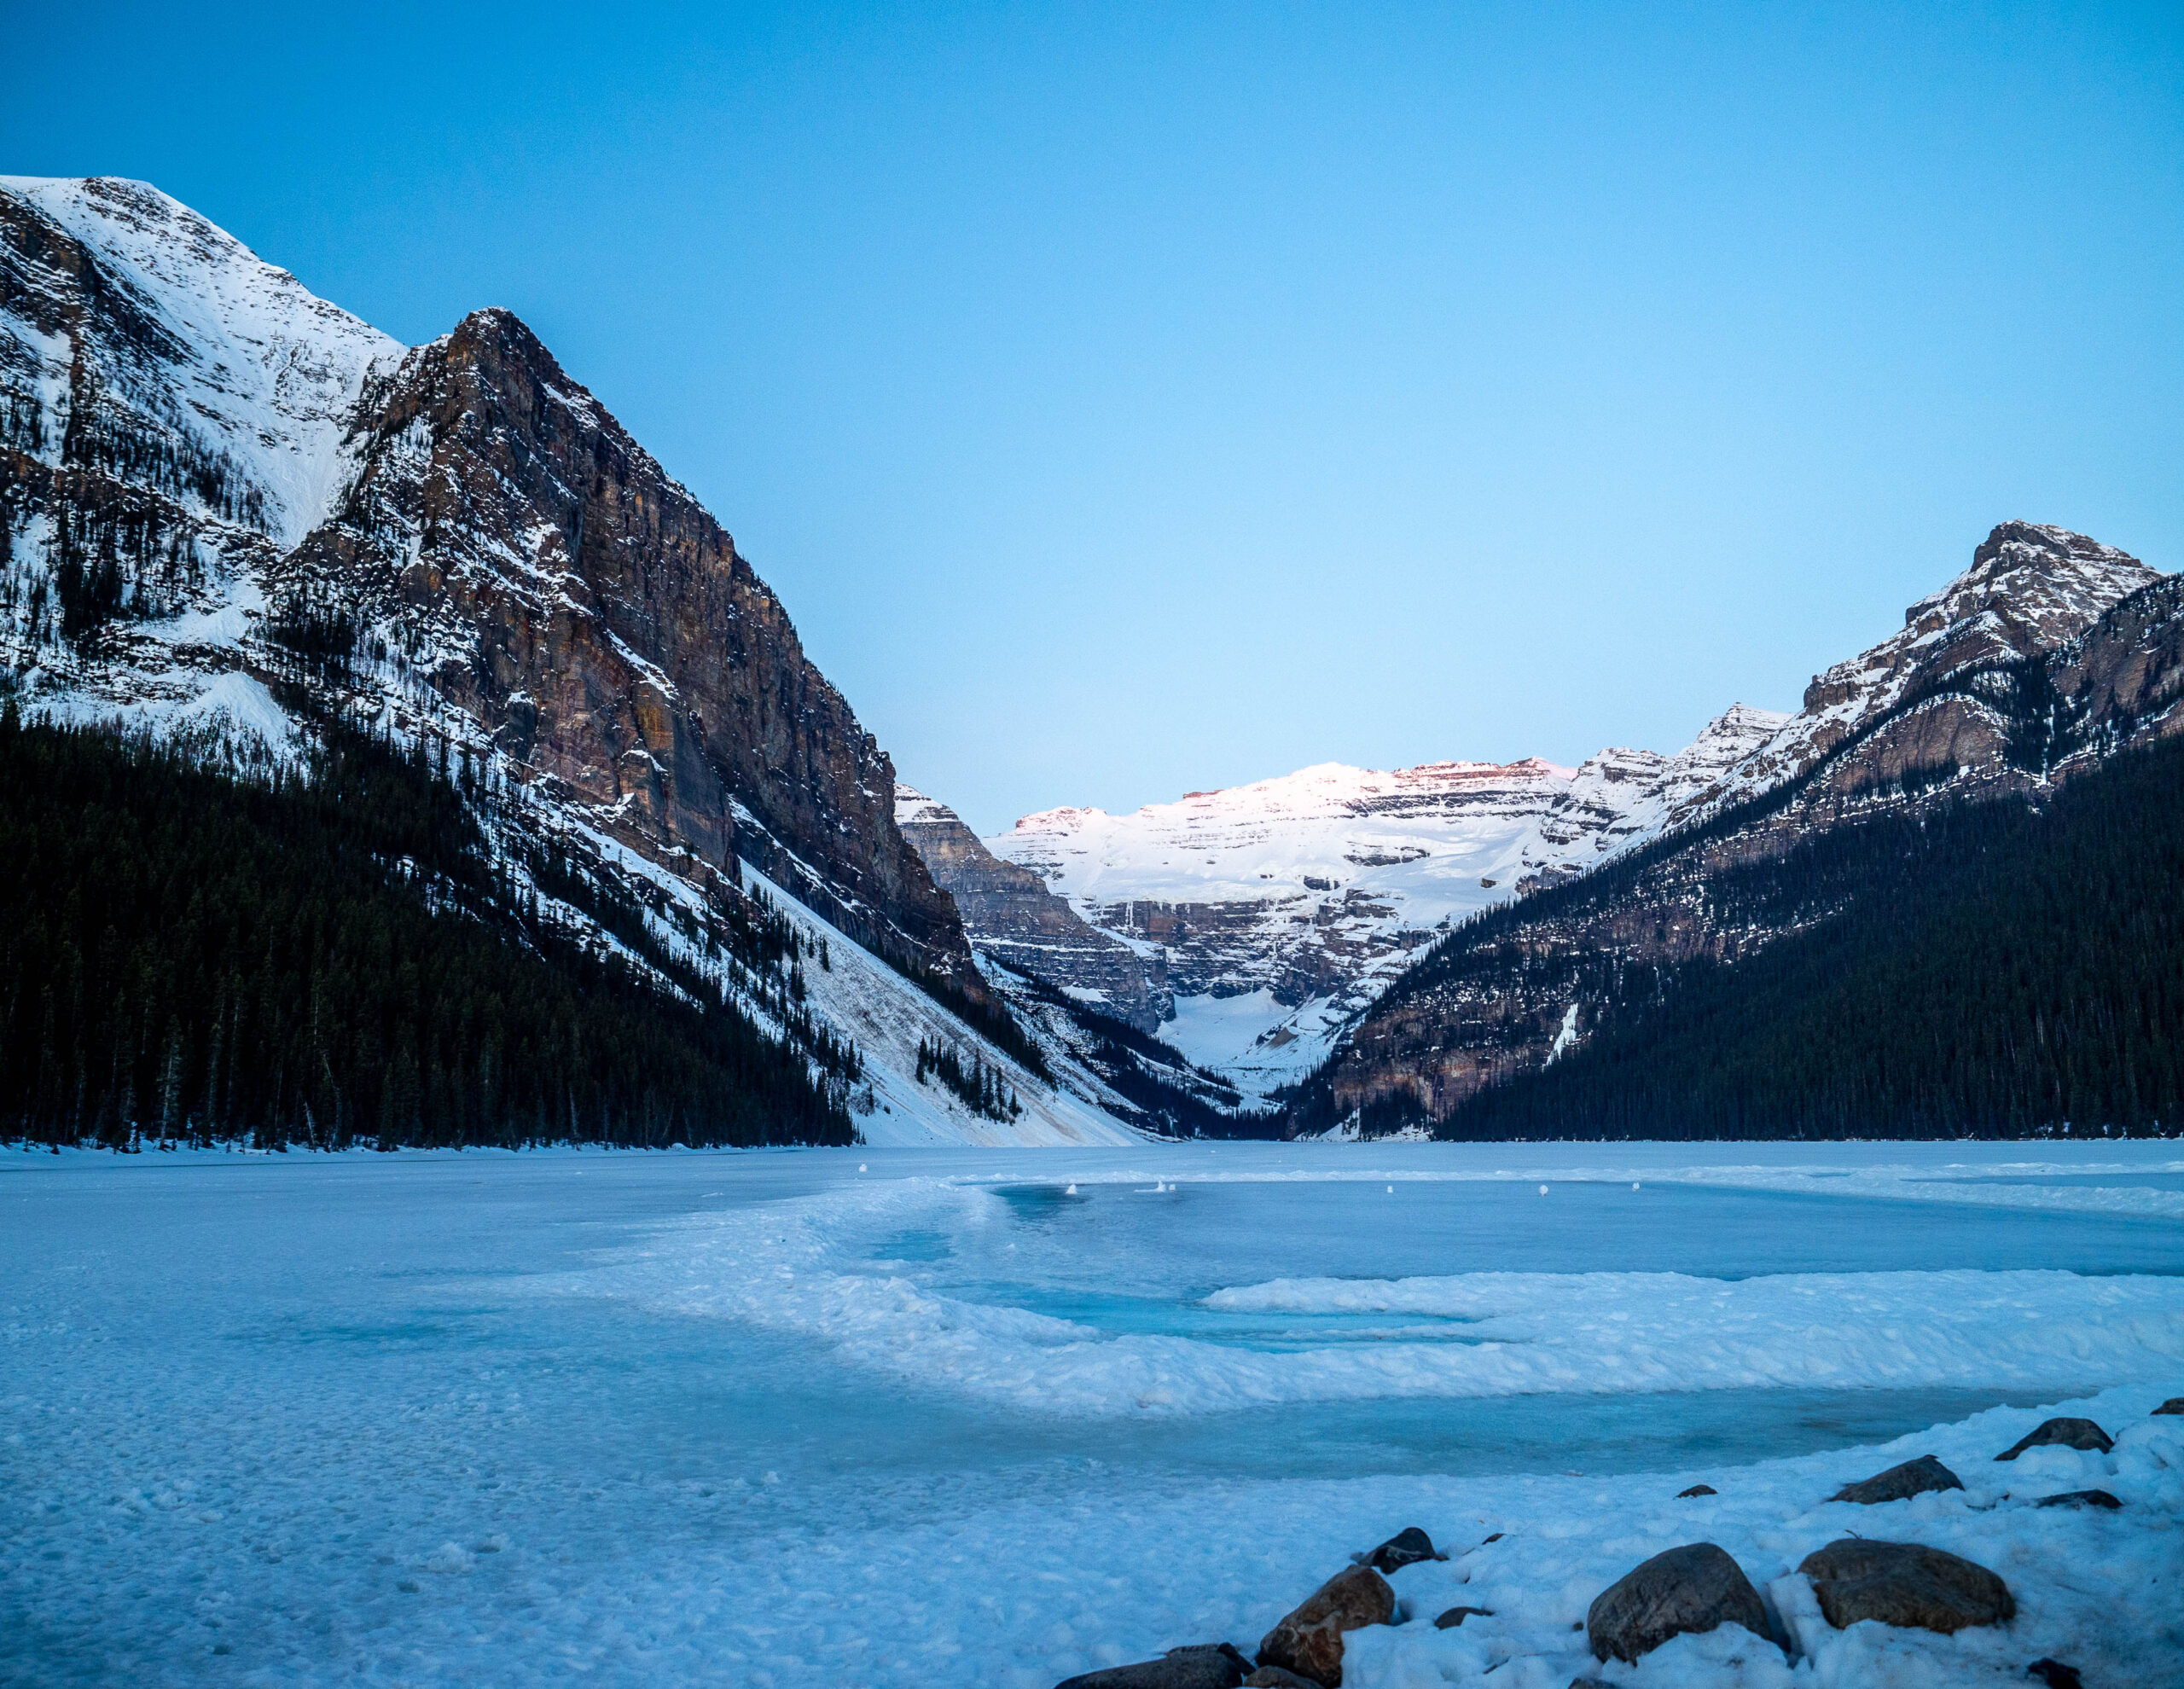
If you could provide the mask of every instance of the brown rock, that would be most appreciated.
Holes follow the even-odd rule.
[[[1457,1605],[1446,1610],[1434,1620],[1435,1628],[1439,1629],[1460,1628],[1467,1618],[1472,1616],[1493,1616],[1492,1610],[1467,1605]]]
[[[1867,1505],[1876,1505],[1908,1498],[1920,1494],[1963,1489],[1960,1479],[1931,1454],[1887,1470],[1870,1478],[1843,1486],[1830,1500]]]
[[[1977,1564],[1923,1545],[1851,1538],[1837,1541],[1808,1556],[1798,1570],[1812,1581],[1822,1613],[1836,1629],[1869,1619],[1902,1628],[1922,1628],[1949,1634],[1964,1627],[2004,1622],[2014,1615],[2014,1600],[2001,1577]]]
[[[1594,1656],[1604,1662],[1612,1657],[1632,1663],[1679,1634],[1710,1632],[1726,1622],[1738,1623],[1763,1640],[1771,1634],[1764,1609],[1757,1591],[1733,1558],[1716,1544],[1699,1543],[1672,1549],[1645,1561],[1597,1597],[1589,1608],[1584,1626]]]
[[[1266,1634],[1258,1651],[1258,1663],[1281,1667],[1330,1689],[1342,1681],[1343,1633],[1365,1626],[1390,1622],[1395,1612],[1395,1593],[1385,1577],[1368,1566],[1354,1566],[1329,1579]]]
[[[1056,1689],[1234,1689],[1244,1681],[1250,1663],[1229,1644],[1188,1645],[1168,1651],[1161,1658],[1094,1671],[1065,1680]]]
[[[1385,1575],[1412,1564],[1446,1558],[1438,1553],[1429,1535],[1421,1529],[1410,1526],[1374,1548],[1362,1562]]]
[[[2063,1417],[2048,1419],[1995,1459],[1998,1461],[2013,1461],[2029,1448],[2059,1445],[2078,1450],[2106,1453],[2112,1448],[2112,1441],[2097,1423],[2081,1418]]]

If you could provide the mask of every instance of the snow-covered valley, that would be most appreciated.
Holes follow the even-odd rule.
[[[1560,1689],[1581,1672],[1618,1684],[1920,1686],[2017,1680],[2036,1657],[2074,1663],[2091,1685],[2182,1680],[2184,1419],[2147,1417],[2184,1379],[2184,1164],[2159,1143],[2019,1146],[1217,1146],[1077,1149],[275,1156],[8,1153],[0,1164],[9,1374],[0,1390],[0,1681],[26,1684],[543,1682],[1049,1686],[1072,1673],[1199,1641],[1253,1646],[1273,1621],[1356,1552],[1414,1524],[1452,1556],[1391,1574],[1404,1622],[1350,1634],[1343,1681],[1356,1689],[1494,1680]],[[1647,1554],[1700,1538],[1724,1546],[1782,1615],[1795,1654],[1727,1629],[1602,1669],[1571,1628],[1595,1594]],[[2006,1578],[2018,1616],[1954,1635],[1824,1622],[1796,1564],[1850,1530],[1943,1547]],[[1826,1500],[1842,1483],[1931,1452],[1966,1487],[1872,1508]],[[2094,1417],[2117,1447],[1992,1458],[2053,1412]],[[2109,1490],[2120,1511],[2036,1508],[2047,1494]],[[1430,1621],[1458,1602],[1491,1611],[1447,1631]]]

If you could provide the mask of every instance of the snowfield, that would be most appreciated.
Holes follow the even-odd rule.
[[[2034,1146],[1144,1146],[1046,1150],[117,1157],[0,1152],[0,1683],[994,1685],[1027,1689],[1182,1643],[1227,1640],[1245,1648],[1353,1553],[1416,1524],[1451,1556],[1393,1574],[1404,1623],[1351,1634],[1344,1681],[1365,1689],[1478,1681],[1560,1689],[1582,1673],[1632,1686],[2004,1684],[2042,1657],[2077,1665],[2088,1686],[2184,1683],[2184,1416],[2150,1416],[2184,1381],[2184,1158],[2163,1143]],[[1956,1634],[1827,1626],[1796,1564],[1845,1532],[1932,1544],[1994,1569],[2018,1602],[2011,1623]],[[1794,1651],[1730,1628],[1603,1669],[1573,1628],[1599,1591],[1654,1552],[1696,1540],[1720,1543],[1767,1596]],[[1931,1453],[1966,1487],[1873,1508],[1827,1500],[1841,1483]],[[1992,1458],[2054,1413],[2098,1419],[2116,1448]],[[2036,1507],[2040,1497],[2097,1487],[2119,1511]],[[1492,1611],[1444,1632],[1431,1620],[1458,1603]]]

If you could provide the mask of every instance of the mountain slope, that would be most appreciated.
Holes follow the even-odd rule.
[[[978,951],[1020,974],[1066,981],[1069,995],[1145,1033],[1155,1030],[1168,997],[1143,961],[1130,947],[1083,921],[1066,901],[1051,892],[1036,874],[994,856],[951,810],[904,783],[895,787],[897,824],[942,888],[950,894]]]
[[[89,730],[21,726],[11,707],[0,723],[0,1131],[42,1142],[248,1139],[258,1146],[512,1145],[559,1137],[642,1145],[851,1141],[847,1096],[862,1077],[846,1045],[771,1036],[700,974],[618,921],[636,946],[596,947],[496,862],[471,803],[415,753],[339,731],[302,770],[224,770],[181,751]],[[779,926],[749,933],[748,960],[781,944]]]
[[[1117,816],[1087,808],[1029,815],[986,845],[997,856],[1033,872],[1093,926],[1131,945],[1174,1001],[1160,1036],[1258,1096],[1299,1078],[1324,1057],[1337,1032],[1450,924],[1512,897],[1521,886],[1575,874],[1665,825],[1719,775],[1779,727],[1781,718],[1738,705],[1677,757],[1623,750],[1606,751],[1573,771],[1534,759],[1509,765],[1451,762],[1383,773],[1331,764]],[[1058,984],[1078,984],[1072,973],[1055,972]]]
[[[1847,888],[1833,907],[1757,907],[1732,892],[1741,879],[1832,831],[1935,806],[2019,799],[2038,805],[2111,755],[2184,728],[2175,704],[2184,683],[2184,595],[2177,581],[2060,530],[2006,523],[1980,548],[1966,577],[1908,613],[1906,634],[1815,682],[1805,711],[1731,771],[1692,821],[1581,879],[1480,917],[1452,934],[1386,992],[1291,1102],[1291,1130],[1316,1132],[1345,1118],[1446,1120],[1490,1088],[1579,1048],[1629,1006],[1629,979],[1705,961],[1739,965],[1854,900]],[[2014,611],[2007,596],[2020,589],[2038,614]]]
[[[1583,1136],[1673,1138],[2017,1136],[2055,1129],[2086,1134],[2173,1132],[2184,1118],[2184,746],[2172,739],[2072,778],[2042,810],[2018,798],[1942,803],[1919,815],[1899,811],[1813,835],[1790,852],[1715,879],[1715,897],[1784,935],[1734,966],[1710,959],[1621,970],[1596,1007],[1602,1030],[1562,1059],[1482,1092],[1440,1123],[1441,1135],[1471,1138]]]
[[[26,714],[179,734],[200,748],[263,743],[276,761],[305,762],[342,723],[432,757],[510,803],[479,819],[497,867],[612,947],[629,920],[816,1064],[829,1037],[857,1041],[864,1079],[848,1100],[862,1128],[943,1141],[1126,1141],[1131,1134],[1074,1091],[986,985],[952,906],[894,822],[892,765],[805,657],[783,610],[721,529],[508,312],[479,311],[431,345],[407,350],[307,292],[188,209],[139,183],[8,179],[0,185],[0,680]],[[1007,1077],[1016,1112],[990,1119],[921,1075],[921,1047]],[[787,921],[796,950],[749,963],[723,937]]]

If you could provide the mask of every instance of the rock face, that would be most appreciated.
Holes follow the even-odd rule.
[[[1343,1633],[1365,1626],[1390,1622],[1395,1613],[1394,1591],[1380,1574],[1367,1566],[1356,1566],[1334,1576],[1278,1623],[1260,1643],[1258,1664],[1287,1669],[1330,1689],[1342,1683]]]
[[[1867,1479],[1847,1484],[1828,1499],[1862,1505],[1878,1505],[1908,1498],[1920,1494],[1964,1489],[1958,1477],[1932,1455],[1925,1455],[1887,1470]]]
[[[1770,1636],[1765,1609],[1757,1591],[1733,1558],[1714,1543],[1699,1543],[1670,1550],[1645,1561],[1594,1599],[1584,1623],[1589,1643],[1596,1659],[1633,1662],[1680,1634],[1709,1632],[1727,1622],[1740,1624],[1761,1640]]]
[[[2000,1576],[1977,1564],[1923,1545],[1847,1538],[1809,1555],[1798,1570],[1811,1580],[1823,1615],[1838,1630],[1864,1620],[1951,1634],[1965,1627],[2006,1622],[2015,1612],[2013,1598]]]
[[[1292,1104],[1292,1133],[1318,1132],[1361,1110],[1438,1122],[1482,1090],[1584,1041],[1600,1024],[1600,969],[1740,960],[1802,924],[1802,916],[1774,926],[1724,911],[1721,887],[1819,831],[1884,811],[1960,798],[2044,797],[2054,782],[2127,746],[2184,728],[2184,587],[2114,548],[2060,529],[2005,522],[1976,549],[1972,567],[1941,592],[1911,607],[1901,632],[1814,680],[1803,710],[1667,814],[1663,828],[1630,837],[1649,847],[1595,895],[1577,886],[1437,954],[1432,967],[1397,984],[1344,1031],[1333,1062]],[[1629,854],[1628,844],[1602,853],[1603,863]]]
[[[171,707],[192,700],[222,660],[200,630],[172,625],[176,616],[217,614],[232,602],[236,587],[304,537],[342,472],[342,443],[367,379],[400,360],[401,345],[312,295],[201,218],[141,182],[0,178],[0,671],[8,682],[82,694],[94,707],[153,701]]]
[[[1234,1689],[1245,1681],[1248,1663],[1234,1647],[1224,1644],[1190,1645],[1170,1650],[1162,1658],[1086,1673],[1064,1680],[1056,1689]]]
[[[517,765],[581,803],[632,844],[724,866],[739,852],[868,946],[981,990],[956,914],[894,824],[892,766],[839,694],[807,660],[784,612],[719,526],[508,311],[483,311],[371,386],[346,444],[356,467],[340,503],[275,572],[281,590],[340,607],[398,649],[425,682],[480,722]]]
[[[1151,966],[1129,944],[1087,924],[1034,873],[994,856],[949,807],[898,781],[896,789],[896,821],[937,883],[950,896],[975,948],[1018,972],[1058,984],[1092,1007],[1147,1033],[1155,1031],[1172,1000],[1156,979],[1161,966],[1157,958]]]
[[[2081,1418],[2061,1417],[2047,1420],[1995,1459],[1998,1461],[2013,1461],[2028,1449],[2041,1447],[2059,1446],[2082,1451],[2106,1453],[2112,1449],[2112,1441],[2097,1423]]]

